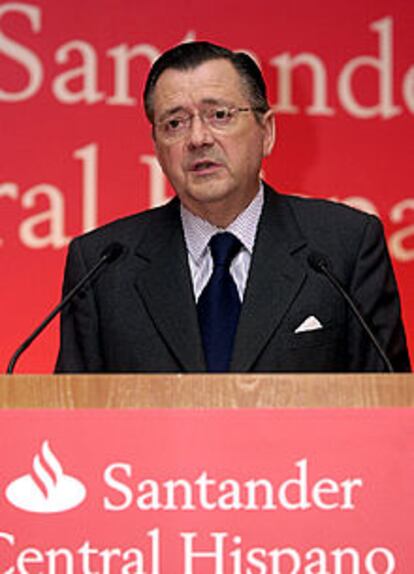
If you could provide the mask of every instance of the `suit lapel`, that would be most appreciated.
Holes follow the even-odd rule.
[[[267,187],[263,212],[259,226],[248,282],[236,337],[231,370],[242,372],[250,370],[270,338],[280,325],[284,316],[296,298],[306,277],[306,271],[295,254],[305,246],[306,242],[300,231],[292,210],[286,202],[271,189]]]
[[[297,296],[306,278],[306,270],[296,255],[306,244],[290,206],[270,188],[266,188],[263,212],[259,226],[250,272],[235,342],[231,370],[241,372],[249,371],[271,337],[280,325],[285,315]],[[179,212],[179,201],[173,201],[164,210],[164,219],[149,225],[146,233],[136,249],[137,263],[136,287],[158,331],[185,372],[202,372],[206,370],[193,291]]]
[[[156,327],[167,345],[175,356],[184,371],[205,371],[205,365],[191,280],[187,259],[185,244],[181,226],[178,201],[173,201],[165,209],[166,218],[157,225],[151,224],[145,237],[137,247],[136,252],[140,269],[137,275],[136,286]]]

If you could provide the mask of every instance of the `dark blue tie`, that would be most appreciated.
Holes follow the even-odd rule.
[[[207,368],[208,372],[226,372],[229,368],[237,326],[241,308],[241,304],[235,283],[230,273],[230,266],[233,259],[241,248],[241,243],[235,236],[227,232],[214,235],[209,242],[214,265],[212,274],[198,301],[197,309]]]

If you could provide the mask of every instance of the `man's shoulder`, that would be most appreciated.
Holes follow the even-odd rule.
[[[102,250],[111,242],[119,242],[121,245],[131,247],[139,244],[148,233],[154,234],[155,236],[166,233],[169,227],[179,225],[179,205],[178,200],[174,199],[165,205],[147,210],[128,216],[114,220],[75,238],[71,243],[80,247],[84,251],[93,253]]]
[[[263,215],[263,227],[266,231],[266,236],[293,246],[301,244],[307,244],[309,249],[327,254],[333,257],[340,256],[352,266],[363,245],[370,245],[385,246],[385,236],[381,221],[375,216],[346,205],[323,199],[309,198],[275,192],[270,188],[266,190],[266,202],[267,208]]]
[[[294,217],[299,225],[303,229],[334,229],[339,233],[363,228],[367,225],[371,225],[383,227],[378,217],[342,203],[331,200],[307,197],[296,195],[279,193],[267,186],[267,190],[269,203],[275,206],[279,205],[279,211],[289,211]]]

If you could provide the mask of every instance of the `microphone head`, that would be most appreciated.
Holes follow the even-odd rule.
[[[307,260],[309,264],[316,272],[321,273],[325,269],[329,269],[329,263],[327,257],[321,253],[316,251],[312,251],[308,256]]]
[[[124,250],[124,248],[122,244],[118,242],[113,242],[108,245],[104,249],[101,254],[101,258],[105,258],[107,262],[111,263],[112,262],[116,260],[121,254]]]

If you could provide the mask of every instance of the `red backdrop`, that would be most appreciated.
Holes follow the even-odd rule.
[[[164,201],[170,194],[154,160],[150,132],[141,107],[141,93],[150,64],[159,53],[178,42],[193,39],[206,39],[251,52],[261,65],[269,87],[270,99],[278,111],[278,145],[265,167],[266,180],[281,191],[340,200],[377,213],[383,220],[402,296],[405,324],[413,350],[414,304],[410,297],[414,276],[414,197],[412,193],[414,154],[414,4],[409,0],[361,0],[348,3],[295,1],[280,3],[262,0],[246,7],[227,0],[211,0],[206,6],[182,0],[148,2],[104,0],[0,2],[0,224],[1,304],[0,368],[4,368],[11,352],[58,300],[68,239],[94,226]],[[57,325],[52,326],[21,360],[18,372],[47,372],[52,369],[57,347]]]

